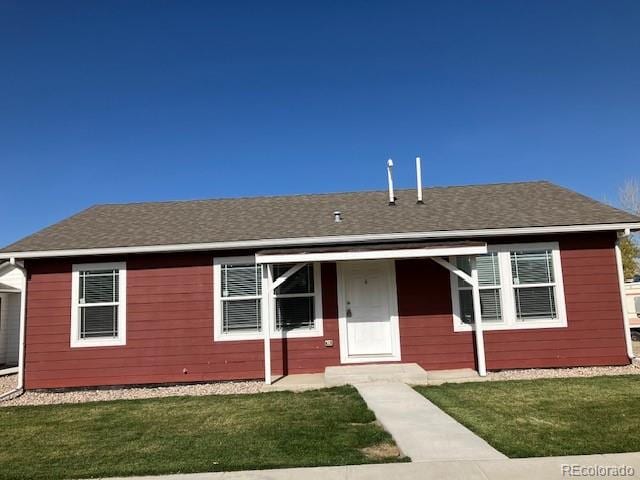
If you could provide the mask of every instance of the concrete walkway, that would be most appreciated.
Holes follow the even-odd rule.
[[[583,471],[583,475],[573,475],[578,478],[601,479],[637,478],[640,473],[640,453],[627,453],[625,454],[593,455],[564,457],[549,457],[517,459],[445,461],[328,467],[301,468],[252,471],[207,473],[141,477],[128,477],[114,480],[296,480],[302,478],[306,480],[400,480],[554,480],[565,480],[572,477],[562,471],[573,465],[589,468],[597,466],[618,468],[627,467],[634,470],[624,475],[615,475],[611,469],[608,474],[590,475],[588,470]]]
[[[362,383],[355,386],[367,404],[387,431],[392,435],[402,452],[411,458],[413,462],[434,461],[506,459],[504,455],[492,447],[485,441],[456,421],[410,387],[403,383],[386,382],[384,383]]]

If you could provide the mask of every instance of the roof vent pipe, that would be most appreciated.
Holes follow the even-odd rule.
[[[392,173],[393,165],[393,161],[392,159],[388,159],[387,164],[388,183],[389,195],[389,203],[390,207],[395,205],[395,200],[393,182]]]
[[[334,218],[335,223],[339,223],[342,222],[341,212],[339,211],[335,211],[333,212]]]
[[[423,193],[422,184],[421,163],[421,159],[420,157],[416,157],[416,169],[417,191],[417,204],[423,204]]]

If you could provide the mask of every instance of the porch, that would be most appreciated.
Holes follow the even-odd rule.
[[[468,286],[474,320],[469,327],[472,332],[477,370],[474,376],[486,376],[483,331],[480,312],[481,308],[476,255],[487,254],[487,243],[467,241],[463,242],[428,242],[401,244],[386,244],[296,249],[265,250],[256,253],[254,262],[262,266],[262,309],[264,345],[265,383],[271,385],[273,375],[271,361],[272,338],[271,333],[278,316],[273,302],[278,288],[295,277],[296,273],[308,265],[327,263],[335,264],[337,279],[337,295],[339,365],[377,364],[386,363],[392,375],[397,376],[403,368],[404,374],[411,378],[411,368],[399,363],[403,361],[400,337],[400,318],[398,308],[398,290],[396,284],[396,260],[420,259],[431,260]],[[455,257],[467,257],[470,268],[466,272],[456,266]],[[332,379],[332,374],[329,370],[329,384],[351,383]],[[423,383],[422,373],[415,371],[417,383]],[[381,370],[377,369],[374,378]]]
[[[410,385],[439,385],[445,383],[459,383],[485,381],[488,377],[479,375],[477,371],[470,369],[463,369],[428,371],[414,363],[395,363],[393,364],[379,364],[349,365],[326,368],[324,373],[306,374],[296,374],[274,377],[272,383],[264,386],[264,391],[302,391],[337,386],[370,383],[404,383]]]

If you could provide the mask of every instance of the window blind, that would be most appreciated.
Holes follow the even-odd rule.
[[[80,319],[79,326],[80,330],[79,335],[80,339],[91,338],[114,338],[118,336],[119,276],[119,270],[92,270],[79,272],[79,290],[78,294],[79,302],[79,315]]]
[[[304,329],[313,329],[315,325],[315,301],[314,268],[312,264],[307,264],[292,275],[281,285],[275,289],[275,317],[276,329],[286,331]],[[274,265],[273,270],[274,279],[281,277],[290,269],[292,265]]]
[[[222,327],[223,333],[259,332],[261,328],[261,305],[262,283],[262,267],[254,264],[226,264],[221,266],[221,277]]]

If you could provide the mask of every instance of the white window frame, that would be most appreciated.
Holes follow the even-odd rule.
[[[276,329],[276,298],[310,297],[312,294],[286,294],[276,295],[270,285],[269,292],[271,292],[273,300],[270,304],[272,307],[271,317],[273,321],[270,322],[271,328],[270,332],[271,338],[298,338],[323,336],[323,323],[322,300],[321,277],[321,264],[317,262],[310,263],[313,269],[314,283],[314,328],[305,328],[288,330],[285,332]]]
[[[260,330],[241,333],[239,332],[228,333],[223,331],[223,319],[222,296],[221,265],[245,264],[255,264],[255,256],[237,256],[235,257],[218,257],[213,259],[213,265],[214,313],[214,341],[231,341],[259,339],[263,337],[263,327],[264,323],[263,312],[263,307],[265,300],[265,286],[261,283],[262,291],[261,296],[247,296],[246,299],[254,299],[259,298],[261,301],[260,316],[261,323]],[[245,298],[243,297],[236,297],[239,299]]]
[[[126,335],[127,273],[126,262],[107,262],[103,263],[72,264],[72,284],[71,321],[70,344],[71,348],[94,347],[122,346],[126,345]],[[96,270],[118,270],[119,274],[118,283],[119,283],[118,296],[118,336],[111,338],[80,338],[80,310],[81,306],[79,297],[80,271],[94,271]]]
[[[270,319],[270,338],[298,338],[323,336],[323,324],[321,274],[320,263],[313,263],[314,273],[314,298],[315,324],[313,329],[295,329],[284,332],[276,329],[275,320],[275,298],[271,282],[263,277],[261,288],[261,327],[259,331],[243,333],[227,333],[223,331],[221,283],[221,266],[227,264],[255,264],[255,258],[255,256],[239,256],[235,257],[217,257],[213,259],[213,284],[214,294],[213,319],[214,341],[230,341],[257,340],[265,338],[263,329],[265,324],[264,314],[266,301],[271,306]],[[267,264],[256,264],[265,268],[271,267]],[[306,295],[293,295],[297,296],[308,296]]]
[[[566,308],[560,250],[558,242],[539,242],[535,243],[527,243],[492,245],[488,246],[488,252],[497,252],[501,279],[501,299],[502,321],[498,322],[482,321],[483,330],[514,330],[548,328],[567,328]],[[539,250],[552,250],[553,270],[555,285],[555,297],[557,318],[529,320],[522,321],[517,319],[514,292],[514,285],[512,276],[510,255],[512,251],[536,251]],[[466,332],[472,330],[472,325],[463,323],[460,316],[460,307],[457,284],[457,275],[450,274],[451,293],[453,316],[453,326],[455,332]]]
[[[463,290],[472,292],[473,288],[471,284],[464,282],[463,286],[459,286],[462,280],[456,275],[450,272],[450,282],[452,294],[452,302],[454,318],[454,326],[463,327],[461,331],[472,330],[471,325],[462,322],[461,313],[459,291]],[[504,291],[504,286],[503,277],[504,273],[499,254],[498,255],[498,270],[500,278],[500,285],[479,285],[479,291],[486,290],[498,290],[500,293],[500,303],[501,319],[498,321],[483,320],[483,329],[487,330],[486,326],[490,325],[494,326],[500,326],[505,324],[504,300],[503,301]],[[451,262],[460,268],[453,257]],[[488,247],[488,253],[497,252]]]

